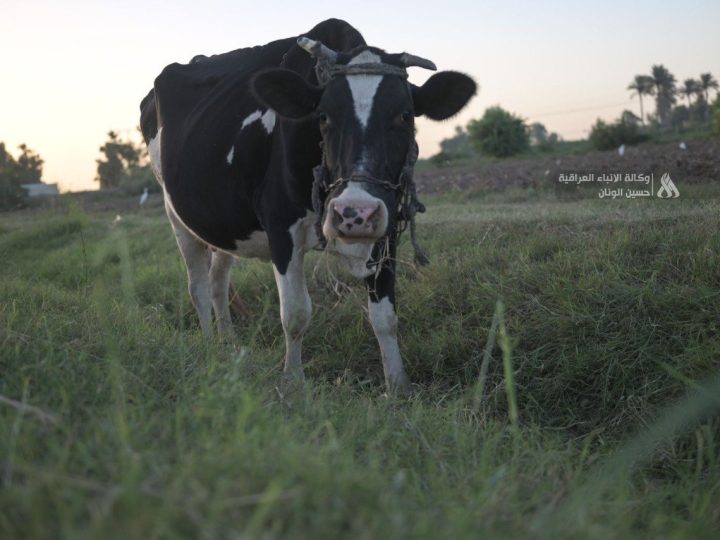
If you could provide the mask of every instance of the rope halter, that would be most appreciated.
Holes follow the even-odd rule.
[[[406,162],[396,183],[366,175],[342,178],[330,183],[330,173],[326,163],[326,158],[324,150],[321,164],[313,169],[314,179],[312,190],[312,203],[316,218],[315,229],[322,246],[327,245],[322,230],[322,222],[324,202],[329,194],[341,185],[350,181],[358,181],[379,186],[385,189],[397,191],[400,199],[396,212],[395,242],[399,241],[399,237],[409,224],[412,244],[415,252],[415,261],[420,265],[427,265],[430,261],[417,241],[415,218],[416,214],[425,212],[425,206],[418,200],[415,183],[413,177],[414,167],[418,157],[418,146],[413,136],[406,158]],[[296,42],[316,60],[315,71],[319,84],[324,87],[335,77],[354,75],[392,75],[407,79],[407,67],[416,66],[431,70],[437,69],[434,63],[426,59],[406,53],[391,56],[399,65],[383,63],[337,64],[338,53],[320,42],[301,36]]]

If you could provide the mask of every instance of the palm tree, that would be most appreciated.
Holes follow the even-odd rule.
[[[676,101],[675,97],[676,89],[675,85],[676,81],[675,77],[662,65],[652,65],[652,75],[656,99],[656,113],[658,120],[661,125],[666,125],[670,118],[672,107]]]
[[[710,112],[709,91],[711,89],[718,91],[718,81],[713,77],[711,73],[704,73],[700,75],[700,79],[697,84],[698,94],[703,96],[704,100],[704,115],[706,123],[710,124],[711,120]]]
[[[704,96],[706,103],[709,103],[709,90],[712,89],[718,90],[719,88],[718,81],[713,77],[711,73],[701,73],[698,86],[698,90],[702,92]]]
[[[645,117],[643,109],[643,103],[642,99],[643,95],[654,95],[654,82],[652,77],[647,75],[636,75],[634,79],[630,84],[627,89],[632,91],[631,97],[637,94],[640,104],[640,118],[644,126],[645,123]]]
[[[699,81],[689,78],[684,81],[683,85],[680,89],[678,93],[686,98],[688,102],[688,109],[692,107],[691,98],[697,94],[701,93],[701,89]]]

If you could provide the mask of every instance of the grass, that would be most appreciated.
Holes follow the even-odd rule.
[[[239,324],[236,347],[202,338],[186,292],[185,273],[169,227],[159,208],[133,213],[113,225],[114,212],[86,215],[77,209],[7,214],[0,218],[0,538],[478,538],[543,537],[561,538],[714,537],[720,527],[720,339],[720,202],[712,197],[628,201],[554,200],[550,195],[516,194],[491,196],[450,194],[425,199],[429,211],[419,224],[419,235],[434,264],[419,271],[410,265],[411,249],[404,238],[398,277],[401,348],[417,393],[406,399],[384,397],[379,352],[364,313],[365,291],[335,271],[329,259],[314,253],[307,263],[314,316],[305,344],[306,386],[283,381],[280,368],[284,347],[271,269],[261,262],[243,261],[232,277],[252,316]]]

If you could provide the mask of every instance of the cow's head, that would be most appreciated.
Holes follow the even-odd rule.
[[[416,154],[414,117],[424,115],[435,120],[445,120],[460,111],[477,90],[472,78],[460,73],[448,71],[435,74],[419,87],[408,82],[405,68],[413,65],[435,70],[433,62],[406,53],[390,55],[379,49],[363,46],[346,53],[335,52],[319,42],[302,37],[298,41],[299,46],[311,53],[317,60],[318,87],[291,70],[273,69],[259,73],[252,82],[257,98],[283,118],[304,119],[314,116],[319,125],[323,142],[325,175],[322,210],[322,232],[326,239],[344,244],[362,243],[372,245],[385,236],[393,233],[403,188],[401,178],[404,167],[413,165]]]

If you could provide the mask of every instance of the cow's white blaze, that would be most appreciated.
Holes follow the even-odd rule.
[[[273,110],[269,109],[263,113],[261,110],[257,110],[248,115],[243,121],[241,125],[241,130],[242,130],[257,121],[261,121],[263,127],[268,134],[271,134],[274,128],[276,120],[276,114]]]
[[[403,387],[407,386],[408,382],[400,354],[397,338],[397,327],[398,321],[393,304],[387,296],[376,303],[369,299],[368,304],[369,318],[380,347],[386,381],[394,386]]]
[[[355,114],[364,130],[367,126],[372,109],[375,95],[382,79],[381,75],[348,75],[347,79],[353,99]],[[367,63],[381,63],[381,58],[370,51],[363,51],[351,60],[348,65]]]
[[[230,165],[232,165],[234,154],[234,146],[231,146],[230,150],[227,155],[227,163]]]
[[[161,126],[155,137],[148,142],[148,152],[150,159],[151,167],[157,179],[161,184],[163,183],[161,161],[161,142],[162,128]]]

